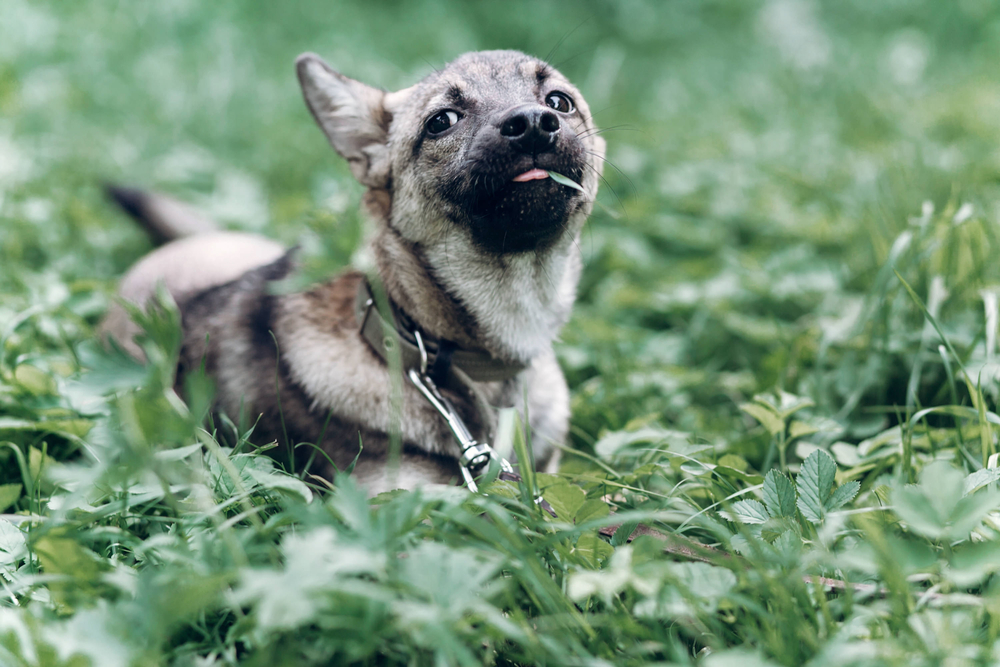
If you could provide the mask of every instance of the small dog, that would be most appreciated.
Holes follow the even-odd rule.
[[[570,315],[581,266],[578,239],[597,192],[605,148],[580,91],[549,64],[516,51],[469,52],[410,88],[388,93],[341,75],[314,54],[302,54],[295,63],[306,104],[331,144],[367,189],[363,204],[378,226],[372,245],[378,277],[370,284],[360,272],[348,272],[302,293],[273,294],[268,283],[285,278],[295,269],[291,254],[275,242],[254,235],[219,231],[172,199],[114,187],[110,194],[166,244],[142,259],[124,276],[119,295],[134,304],[144,304],[162,282],[180,307],[184,333],[178,376],[203,364],[216,383],[216,406],[231,417],[243,412],[257,419],[254,440],[317,444],[325,453],[312,472],[327,477],[351,464],[363,444],[353,475],[372,493],[456,480],[462,451],[445,419],[414,383],[402,382],[401,399],[391,399],[394,340],[404,348],[396,358],[405,373],[422,362],[421,372],[439,379],[441,394],[483,443],[494,428],[483,403],[526,410],[536,464],[553,471],[568,427],[569,394],[551,344]],[[117,304],[103,322],[103,331],[133,353],[141,354],[132,339],[138,329]],[[389,476],[386,464],[394,431],[402,443],[399,471]],[[383,289],[392,317],[384,317],[375,306]],[[445,380],[457,374],[465,380],[457,385]],[[415,362],[414,349],[426,355]]]

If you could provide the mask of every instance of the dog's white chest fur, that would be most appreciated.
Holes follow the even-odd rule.
[[[476,322],[483,342],[502,355],[518,360],[530,360],[550,350],[553,340],[569,318],[580,271],[580,258],[573,238],[549,250],[543,255],[526,253],[501,259],[485,258],[472,245],[467,236],[457,230],[446,243],[437,244],[427,251],[427,257],[437,277],[449,293],[459,300]]]

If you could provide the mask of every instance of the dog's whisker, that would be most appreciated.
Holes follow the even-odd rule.
[[[603,174],[592,165],[587,164],[586,166],[594,171],[612,193],[615,197],[627,221],[629,219],[627,210],[624,205],[622,200],[614,188]]]
[[[628,183],[632,189],[634,195],[637,196],[638,192],[633,182],[629,176],[605,156],[592,151],[586,150],[587,153],[601,160],[606,164],[610,166],[618,172]]]
[[[614,104],[603,107],[598,110],[593,112],[587,117],[583,121],[584,124],[589,124],[597,115],[606,111],[612,109],[622,106],[621,104]]]
[[[551,57],[563,43],[567,39],[571,36],[584,25],[593,19],[593,14],[585,19],[570,31],[558,40],[556,44],[546,55],[542,60],[547,65],[551,65],[550,61]]]
[[[627,131],[640,132],[640,129],[627,125],[620,125],[618,126],[613,126],[605,128],[596,128],[588,130],[578,135],[578,138],[582,139],[606,133],[607,132],[620,131]]]
[[[573,61],[580,56],[586,54],[596,51],[597,46],[594,46],[589,48],[581,50],[573,55],[566,58],[553,65],[558,69],[562,67],[566,64]]]

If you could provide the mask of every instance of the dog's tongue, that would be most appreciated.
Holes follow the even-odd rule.
[[[541,180],[549,177],[547,170],[536,168],[525,172],[517,176],[512,180],[515,182],[525,182],[533,180]]]

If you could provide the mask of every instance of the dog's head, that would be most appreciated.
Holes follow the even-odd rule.
[[[605,143],[597,133],[584,97],[565,77],[545,62],[512,50],[467,53],[408,89],[387,93],[339,74],[314,54],[303,54],[296,64],[306,103],[336,151],[348,161],[356,178],[370,189],[392,228],[412,243],[431,247],[459,237],[468,239],[473,249],[496,256],[548,249],[562,240],[575,238],[592,207],[602,167]],[[582,191],[548,177],[552,171],[581,186]]]

